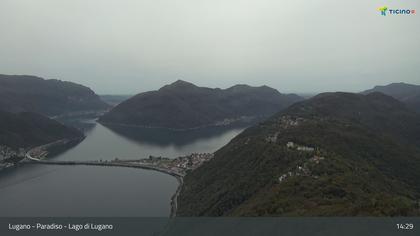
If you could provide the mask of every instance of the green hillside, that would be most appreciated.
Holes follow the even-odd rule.
[[[269,116],[303,98],[293,94],[282,94],[276,90],[265,86],[257,87],[253,87],[246,85],[236,85],[227,89],[199,87],[193,84],[179,80],[158,90],[138,94],[119,104],[99,119],[100,122],[106,124],[119,124],[180,129],[185,129],[209,126],[220,126],[250,119],[254,120]]]
[[[297,103],[266,121],[248,129],[215,153],[215,158],[187,175],[179,200],[178,215],[183,216],[379,216],[396,216],[419,215],[420,183],[420,116],[405,107],[401,102],[380,93],[365,95],[345,93],[326,93],[305,101]]]
[[[82,85],[70,82],[53,79],[46,80],[35,76],[21,75],[4,75],[0,74],[0,110],[16,113],[21,112],[34,112],[49,116],[54,116],[77,112],[83,112],[95,110],[103,110],[109,108],[109,105],[104,102],[89,88]]]
[[[76,129],[71,127],[68,127],[54,120],[48,118],[39,114],[29,112],[17,113],[12,113],[0,111],[0,145],[4,145],[14,149],[32,147],[49,143],[62,139],[80,139],[84,137],[83,133]]]

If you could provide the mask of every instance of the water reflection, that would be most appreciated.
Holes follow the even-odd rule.
[[[56,120],[68,126],[71,126],[76,128],[80,130],[85,133],[89,133],[96,125],[96,118],[86,119],[66,119],[62,118],[64,119],[58,119]]]
[[[246,127],[242,125],[219,127],[209,127],[205,128],[188,130],[180,131],[161,128],[150,128],[132,127],[116,125],[108,125],[104,125],[104,126],[117,134],[136,142],[143,144],[143,143],[152,145],[165,146],[173,145],[179,147],[183,146],[202,140],[210,140],[215,137],[217,138],[229,132],[238,130],[242,130]]]
[[[139,169],[110,167],[74,166],[58,166],[26,165],[4,172],[0,173],[0,216],[168,216],[170,209],[170,198],[175,191],[178,183],[172,176],[157,172]],[[158,156],[175,157],[196,152],[211,152],[215,151],[227,143],[244,128],[232,127],[225,129],[214,128],[181,132],[158,129],[131,128],[127,129],[108,128],[91,120],[89,124],[90,129],[85,132],[86,138],[76,146],[53,158],[57,160],[110,160],[116,158],[125,159],[146,158],[150,155]]]
[[[123,159],[130,159],[147,158],[151,155],[156,156],[163,156],[171,158],[189,154],[195,152],[213,152],[227,143],[234,137],[241,132],[244,128],[233,128],[222,130],[208,130],[174,131],[160,129],[156,129],[124,127],[126,129],[110,129],[98,123],[96,123],[94,128],[87,133],[84,141],[75,147],[59,155],[56,159],[75,160],[111,160],[116,158]]]

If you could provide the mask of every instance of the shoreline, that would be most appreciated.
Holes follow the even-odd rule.
[[[27,150],[23,158],[18,162],[8,167],[8,169],[21,165],[30,164],[61,165],[81,165],[92,166],[115,167],[125,167],[136,168],[155,171],[172,176],[177,180],[178,184],[177,188],[170,198],[170,212],[169,217],[172,218],[176,217],[178,208],[178,199],[184,184],[184,178],[186,174],[185,170],[191,168],[195,168],[198,166],[192,166],[185,169],[175,167],[176,163],[171,167],[164,163],[160,162],[162,157],[158,157],[158,161],[151,159],[153,157],[139,159],[127,160],[109,160],[101,161],[103,160],[87,161],[65,161],[53,160],[53,158],[56,154],[66,150],[80,143],[86,137],[80,137],[81,138],[55,140],[56,141],[31,148]],[[187,156],[178,157],[171,160],[176,160],[176,159],[184,161],[190,158],[197,158],[199,165],[206,160],[206,157],[201,157],[202,154],[214,156],[212,153],[195,154],[194,153]],[[149,163],[148,160],[152,160]]]
[[[171,206],[170,218],[172,218],[176,217],[178,206],[178,198],[182,189],[184,183],[183,181],[183,177],[176,177],[176,180],[177,178],[179,184],[177,188],[175,193],[172,195],[170,204]]]
[[[224,121],[219,121],[215,123],[199,126],[187,128],[175,128],[156,126],[143,125],[129,124],[120,123],[108,122],[100,121],[99,119],[95,121],[100,124],[105,126],[107,125],[112,126],[131,127],[140,128],[157,129],[161,129],[173,131],[179,131],[177,132],[196,130],[206,128],[216,128],[220,127],[220,128],[238,125],[243,124],[243,125],[250,124],[254,122],[266,118],[263,116],[259,117],[249,117],[241,119],[238,119],[232,122],[224,124],[217,124]]]
[[[42,152],[44,156],[44,158],[49,158],[66,151],[75,146],[84,140],[85,136],[81,136],[81,137],[69,139],[62,139],[58,140],[48,143],[33,147],[31,147],[25,150],[25,155],[21,156],[19,156],[19,160],[15,162],[11,162],[6,165],[2,167],[0,167],[0,172],[8,170],[13,168],[17,168],[21,165],[27,163],[27,158],[29,159],[27,156],[29,152],[37,150],[38,152]],[[39,160],[41,159],[36,159]]]
[[[40,159],[32,157],[28,151],[24,159],[27,160],[21,163],[24,164],[34,164],[57,165],[83,165],[92,166],[115,167],[120,167],[137,168],[147,170],[155,171],[172,176],[178,181],[178,185],[175,193],[171,196],[170,201],[170,213],[169,217],[172,218],[176,217],[178,206],[178,198],[184,183],[183,178],[184,178],[184,174],[176,172],[171,170],[156,166],[151,166],[151,165],[121,160],[117,161],[104,161],[106,162],[100,161],[52,161]]]

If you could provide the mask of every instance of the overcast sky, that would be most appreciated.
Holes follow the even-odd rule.
[[[187,80],[201,86],[225,88],[238,83],[272,86],[282,92],[360,91],[377,85],[403,81],[409,83],[420,84],[420,1],[413,0],[399,1],[380,1],[358,0],[347,1],[323,0],[131,0],[0,0],[0,74],[27,74],[72,81],[86,85],[101,94],[130,94],[155,89],[179,79]],[[393,8],[416,9],[418,14],[405,16],[381,16],[377,8],[384,5]]]

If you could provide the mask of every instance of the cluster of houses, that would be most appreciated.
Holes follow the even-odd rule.
[[[48,152],[45,148],[41,147],[37,147],[37,148],[32,149],[29,151],[31,156],[36,158],[41,159],[45,158],[48,154]]]
[[[214,157],[214,153],[194,153],[189,155],[177,158],[172,161],[171,165],[181,169],[185,171],[188,170],[193,170],[200,166],[205,162],[209,160]]]
[[[297,166],[297,167],[295,171],[290,171],[285,174],[284,174],[279,177],[279,181],[280,183],[285,180],[289,177],[296,176],[310,176],[311,174],[310,170],[307,167],[307,165],[302,165],[304,166]]]
[[[283,116],[281,116],[278,120],[279,125],[284,128],[287,128],[297,126],[302,122],[304,121],[304,119],[299,117]]]
[[[287,179],[288,178],[294,176],[311,176],[316,179],[318,176],[313,175],[308,167],[309,162],[310,163],[319,164],[322,160],[326,159],[324,157],[315,155],[309,159],[301,165],[298,165],[295,169],[294,171],[290,171],[286,173],[281,175],[278,179],[280,183]]]
[[[239,116],[241,117],[233,118],[225,118],[224,120],[218,121],[213,124],[216,126],[225,126],[230,125],[237,122],[250,122],[256,118],[253,116]]]
[[[311,152],[315,151],[315,148],[301,145],[296,144],[293,142],[288,142],[286,145],[287,148],[298,150],[298,151]]]
[[[5,160],[3,159],[7,159],[17,154],[16,153],[16,152],[7,146],[1,145],[0,146],[0,161]]]
[[[279,134],[279,132],[274,133],[273,135],[266,137],[266,142],[271,143],[275,143],[277,142],[277,138]]]
[[[150,156],[149,159],[143,159],[141,162],[145,164],[148,164],[161,167],[172,171],[177,173],[184,174],[189,170],[193,170],[200,166],[205,162],[213,158],[215,154],[211,153],[194,153],[192,154],[172,159],[164,157],[158,157]]]
[[[21,148],[16,151],[7,146],[1,145],[0,146],[0,170],[10,167],[14,165],[12,162],[8,162],[8,160],[17,156],[24,156],[25,154],[25,150]]]

